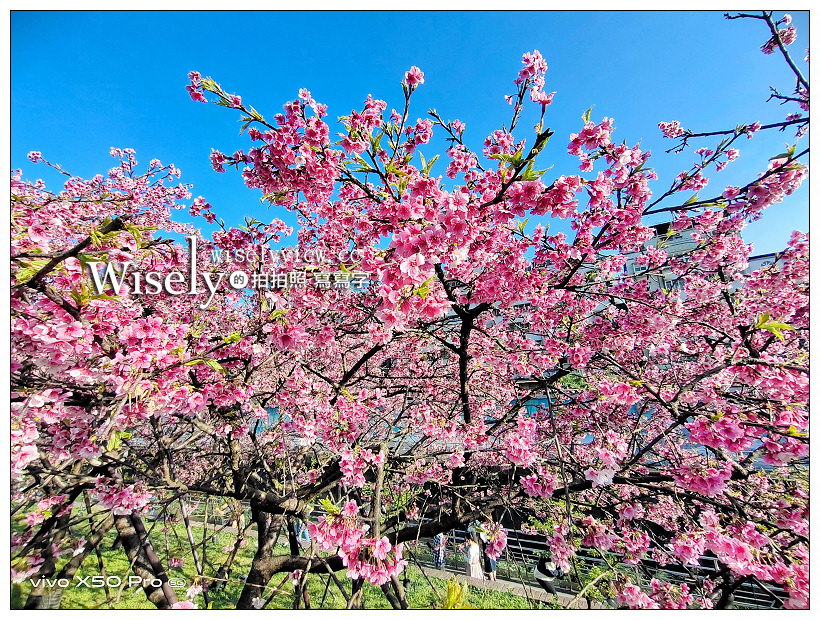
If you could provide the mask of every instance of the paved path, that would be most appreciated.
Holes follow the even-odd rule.
[[[468,577],[462,572],[453,572],[416,565],[427,575],[445,580],[454,577],[460,582],[473,586],[480,589],[507,592],[525,598],[545,602],[554,600],[554,596],[546,592],[540,587],[500,578],[495,581]],[[588,609],[587,601],[583,599],[575,600],[575,594],[558,591],[558,601],[564,608],[575,609]],[[591,609],[608,609],[604,605],[596,601],[591,601]]]

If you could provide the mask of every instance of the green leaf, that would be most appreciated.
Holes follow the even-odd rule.
[[[341,509],[337,506],[330,500],[326,498],[318,499],[318,502],[325,512],[332,515],[338,515],[341,513]]]
[[[521,175],[521,179],[525,181],[530,181],[539,180],[547,170],[534,170],[534,161],[531,159],[527,167]]]
[[[127,224],[124,226],[126,231],[132,235],[138,248],[141,248],[143,245],[143,240],[142,235],[140,229],[136,226],[132,224]]]
[[[469,604],[467,600],[469,591],[469,585],[462,585],[454,576],[447,581],[447,593],[441,603],[441,609],[476,609]]]
[[[242,338],[241,333],[237,331],[227,336],[223,337],[223,342],[227,344],[231,344],[237,342]]]
[[[219,88],[218,84],[210,77],[201,78],[200,82],[203,88],[203,89],[211,91],[214,90],[218,90]]]
[[[423,153],[419,152],[420,160],[421,158],[422,171],[425,176],[429,176],[432,167],[435,162],[439,157],[439,154],[436,155],[428,162],[424,156]]]
[[[406,172],[396,167],[392,164],[388,164],[386,167],[385,172],[389,174],[394,174],[398,176],[403,177],[407,175]]]
[[[49,261],[51,259],[45,258],[41,259],[35,259],[23,262],[20,263],[20,268],[17,272],[16,277],[18,282],[22,283],[26,282],[36,275]]]
[[[590,106],[582,116],[582,119],[585,123],[590,121],[591,117],[591,112],[594,106],[595,105],[591,106]]]
[[[436,154],[423,168],[423,172],[427,177],[430,174],[432,167],[440,155]]]
[[[497,154],[492,154],[488,156],[491,159],[496,159],[505,162],[509,163],[511,161],[512,157],[511,155],[502,153],[495,153]]]
[[[791,436],[800,437],[806,437],[808,433],[799,432],[795,426],[791,425],[788,429],[787,433]]]
[[[782,331],[787,330],[794,330],[795,328],[785,322],[779,321],[774,321],[770,320],[770,314],[766,312],[758,319],[753,328],[768,331],[781,340],[785,340]]]
[[[536,141],[532,149],[532,155],[534,156],[540,153],[541,151],[546,145],[554,134],[554,132],[548,128],[544,131],[538,134]]]
[[[778,159],[790,159],[794,156],[796,149],[796,144],[791,146],[787,145],[787,150],[784,152],[769,158],[769,162]]]
[[[114,450],[118,450],[121,444],[121,439],[128,439],[132,437],[132,433],[125,431],[114,431],[111,436],[107,444],[107,450],[110,451]]]
[[[193,359],[195,360],[190,360],[184,363],[183,366],[190,366],[198,364],[204,364],[216,371],[224,373],[224,368],[216,360],[212,359]]]
[[[285,199],[288,195],[287,191],[281,190],[274,193],[266,193],[260,198],[260,202],[278,202]]]
[[[203,362],[210,368],[217,372],[224,373],[224,369],[219,362],[213,359],[207,359]]]
[[[435,278],[429,278],[415,289],[413,294],[417,295],[423,299],[425,299],[430,292],[429,287]]]

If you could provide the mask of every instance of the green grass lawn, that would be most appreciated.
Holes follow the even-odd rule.
[[[183,524],[169,525],[164,531],[162,523],[146,521],[146,528],[152,528],[151,540],[158,554],[164,561],[170,579],[184,579],[189,586],[198,578]],[[61,609],[153,609],[139,586],[112,589],[108,600],[104,588],[76,586],[76,577],[65,592],[61,602]],[[249,571],[256,540],[250,539],[237,555],[233,563],[231,576],[222,590],[209,593],[211,609],[233,609],[244,585],[244,577]],[[410,565],[404,570],[410,581],[405,595],[411,608],[427,609],[439,606],[447,591],[447,581],[431,577],[428,581],[417,566]],[[206,546],[205,564],[207,576],[215,575],[236,539],[236,535],[227,531],[215,532],[213,525],[205,532],[201,526],[192,526],[194,538],[198,543],[205,536],[211,540]],[[490,609],[525,609],[550,607],[542,603],[531,603],[522,597],[498,591],[469,588],[465,601],[472,607]],[[345,600],[333,582],[327,587],[328,577],[324,575],[311,575],[308,579],[308,590],[312,608],[345,609]],[[115,533],[111,530],[101,545],[106,576],[119,576],[125,583],[130,574],[129,563],[121,546],[114,547]],[[363,595],[363,606],[368,609],[391,609],[380,588],[365,584]],[[266,607],[276,609],[291,609],[294,599],[292,583],[288,579]],[[12,586],[11,608],[22,608],[31,588],[30,582]],[[96,556],[92,553],[86,559],[78,573],[79,578],[100,574]],[[286,575],[274,575],[266,591],[266,597],[272,595]],[[179,568],[168,568],[167,557],[183,558],[184,564]],[[205,607],[204,596],[200,593],[195,600],[200,609]],[[186,598],[186,586],[175,590],[182,601]],[[337,575],[349,591],[350,583],[340,571]],[[274,553],[288,554],[288,550],[284,545],[274,549]]]

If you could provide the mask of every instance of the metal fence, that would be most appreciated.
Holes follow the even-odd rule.
[[[523,583],[536,588],[540,587],[534,579],[533,570],[540,556],[550,550],[543,535],[533,535],[514,529],[507,529],[508,537],[506,550],[499,560],[497,573],[499,577]],[[662,566],[650,559],[642,559],[639,565],[628,564],[617,560],[617,554],[608,554],[615,557],[615,563],[619,568],[633,574],[641,585],[648,586],[652,576],[674,584],[686,583],[693,589],[699,579],[714,577],[718,569],[716,557],[701,556],[699,565],[687,567],[679,564],[669,564]],[[778,599],[785,600],[788,596],[780,585],[765,584],[765,588],[754,582],[745,582],[734,593],[734,606],[739,608],[758,609],[769,609],[783,607]],[[575,556],[577,568],[582,580],[586,581],[595,569],[605,569],[608,563],[592,549],[582,547]],[[462,546],[467,536],[467,531],[460,529],[448,532],[447,555],[447,566],[462,570],[465,564]],[[567,592],[577,592],[581,586],[573,573],[555,580],[556,587]],[[421,539],[422,549],[419,555],[432,567],[432,540]]]
[[[550,550],[544,536],[529,534],[517,529],[507,528],[508,539],[507,548],[498,562],[497,573],[499,577],[537,588],[541,588],[533,578],[533,569],[540,556]],[[652,577],[660,577],[665,581],[676,584],[687,583],[693,590],[698,580],[714,576],[718,569],[716,557],[701,556],[698,566],[685,567],[679,564],[669,564],[662,566],[650,559],[643,559],[638,566],[618,561],[617,554],[610,554],[619,568],[632,574],[640,584],[647,586]],[[734,593],[734,607],[750,609],[769,609],[782,607],[781,601],[789,597],[780,585],[766,583],[765,588],[751,580],[742,584]],[[206,522],[216,526],[227,527],[232,525],[234,512],[230,509],[224,509],[212,500],[189,498],[191,520],[200,523]],[[458,529],[447,533],[447,567],[462,571],[465,564],[463,546],[467,536],[466,530]],[[576,555],[576,566],[583,582],[596,569],[606,568],[607,562],[591,548],[581,548]],[[420,539],[415,547],[414,554],[423,565],[432,566],[432,539]],[[557,579],[554,583],[558,589],[568,592],[577,592],[581,586],[573,573]],[[248,502],[240,502],[245,509],[245,522],[250,523],[250,508]],[[312,514],[313,520],[322,515],[323,511],[316,509]]]

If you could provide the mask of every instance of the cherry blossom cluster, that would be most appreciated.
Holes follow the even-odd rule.
[[[404,545],[419,531],[443,531],[475,520],[474,505],[492,520],[484,526],[490,557],[501,557],[508,534],[499,521],[505,511],[532,517],[555,561],[566,572],[578,561],[579,550],[591,546],[632,565],[696,566],[704,554],[714,555],[722,570],[709,582],[676,586],[657,579],[640,585],[615,575],[615,597],[619,605],[638,608],[711,607],[738,579],[776,584],[787,592],[785,607],[808,606],[809,236],[796,232],[772,265],[749,269],[753,249],[740,236],[746,224],[799,189],[809,173],[794,149],[746,183],[715,190],[709,198],[708,165],[719,169],[741,156],[734,141],[770,129],[762,123],[740,124],[719,145],[697,145],[694,166],[659,190],[651,156],[638,145],[616,136],[614,119],[593,119],[589,111],[575,133],[563,137],[568,152],[579,159],[575,173],[551,176],[538,165],[552,132],[544,126],[546,62],[537,50],[524,55],[511,119],[474,148],[462,121],[449,121],[434,111],[419,118],[413,110],[413,94],[426,80],[418,66],[405,73],[398,111],[370,96],[336,123],[305,88],[269,119],[211,79],[191,72],[188,92],[197,101],[212,101],[240,116],[250,146],[230,154],[214,149],[210,161],[218,172],[234,168],[267,204],[290,211],[296,227],[268,215],[233,228],[216,217],[217,208],[179,183],[179,170],[152,159],[142,172],[131,149],[112,149],[117,165],[88,180],[70,175],[56,193],[13,173],[11,210],[11,457],[14,501],[21,532],[14,540],[13,578],[55,574],[54,562],[46,561],[57,513],[87,494],[97,510],[136,520],[149,504],[177,502],[181,489],[251,502],[260,537],[323,502],[326,513],[307,525],[313,545],[271,563],[272,544],[257,546],[254,567],[268,584],[267,566],[305,582],[320,564],[312,562],[314,552],[347,569],[349,577],[389,588],[406,565]],[[104,259],[162,276],[193,265],[201,274],[214,269],[210,253],[225,257],[218,269],[245,269],[239,253],[282,242],[293,233],[298,255],[347,256],[338,273],[364,272],[371,275],[357,290],[328,287],[219,289],[211,300],[164,294],[140,296],[131,283],[97,292],[90,286],[90,266]],[[682,149],[707,135],[684,129],[678,121],[658,125]],[[219,228],[210,238],[172,219],[173,210],[185,209],[196,221]],[[265,605],[264,589],[249,580],[240,599],[246,608]],[[92,549],[72,535],[52,549],[51,558]],[[431,158],[434,130],[448,139],[445,162]],[[174,234],[192,235],[203,252],[192,258]],[[656,213],[668,213],[671,225],[665,235],[649,223]],[[299,267],[294,256],[278,256],[277,269],[292,271]],[[167,565],[176,566],[184,554],[175,549]],[[705,195],[686,202],[681,190]],[[51,166],[40,151],[30,161]]]

